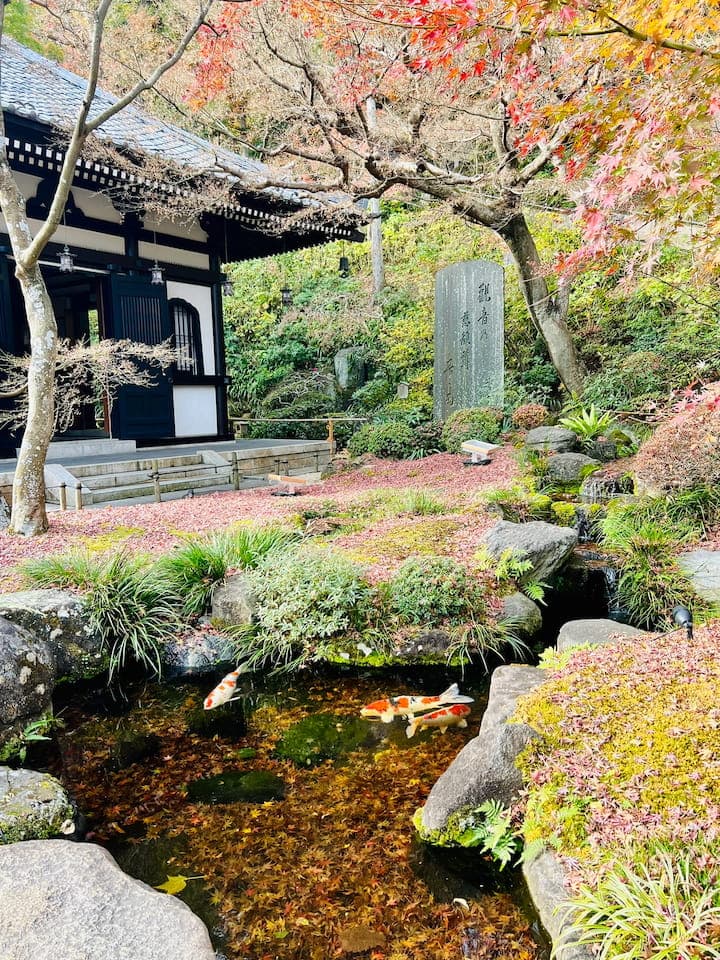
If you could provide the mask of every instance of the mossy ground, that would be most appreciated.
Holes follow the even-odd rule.
[[[720,710],[717,693],[720,680],[719,625],[701,628],[693,642],[676,633],[669,636],[627,639],[607,646],[578,649],[561,668],[549,672],[549,681],[524,700],[515,716],[541,733],[542,739],[528,746],[520,762],[528,787],[524,808],[524,831],[527,842],[542,838],[577,866],[579,875],[590,883],[614,858],[642,864],[649,844],[660,841],[678,849],[697,844],[720,867],[720,808],[715,801],[720,769]]]
[[[479,895],[466,913],[450,902],[437,901],[414,871],[417,854],[411,817],[462,745],[476,732],[480,708],[467,730],[450,731],[445,737],[429,732],[407,741],[402,723],[371,725],[372,745],[350,750],[341,765],[328,760],[307,768],[277,757],[276,748],[282,736],[304,718],[319,714],[340,715],[347,723],[358,717],[361,706],[386,694],[441,691],[451,682],[445,673],[420,684],[388,677],[280,679],[273,688],[246,681],[248,730],[245,736],[205,738],[187,731],[186,714],[197,708],[205,691],[188,685],[149,687],[135,692],[132,711],[119,723],[124,730],[137,724],[156,733],[161,742],[160,755],[119,773],[106,764],[119,727],[117,718],[97,718],[75,704],[68,708],[62,741],[67,782],[89,819],[94,841],[133,847],[166,838],[183,838],[182,856],[170,854],[148,879],[157,884],[170,874],[203,875],[204,881],[191,881],[181,897],[197,895],[199,885],[205,885],[227,934],[222,951],[231,960],[341,960],[340,930],[358,923],[385,935],[386,945],[372,954],[376,960],[458,960],[467,926],[479,930],[487,955],[505,960],[535,960],[538,954],[526,921],[507,895]],[[190,802],[184,785],[203,777],[212,777],[227,771],[270,771],[286,783],[285,800],[255,804],[204,804]]]

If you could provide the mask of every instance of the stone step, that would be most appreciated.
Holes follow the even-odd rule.
[[[161,469],[173,467],[184,467],[202,464],[204,459],[198,454],[189,454],[170,457],[120,461],[86,464],[65,464],[68,470],[79,479],[84,479],[85,477],[127,473],[138,471],[149,472],[152,468],[153,459],[156,459]]]
[[[154,483],[148,479],[147,481],[124,485],[90,490],[83,495],[83,502],[93,504],[154,496]],[[230,485],[213,476],[197,476],[160,481],[161,495],[168,493],[212,488],[221,489],[229,489]]]
[[[160,464],[160,471],[161,481],[165,480],[192,477],[216,477],[219,483],[229,482],[230,466],[224,467],[203,464],[169,467],[164,467]],[[149,467],[147,470],[141,470],[82,477],[83,486],[89,489],[110,489],[120,486],[132,485],[149,479],[152,471]]]

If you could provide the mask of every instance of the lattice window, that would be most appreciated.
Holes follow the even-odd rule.
[[[179,299],[171,299],[169,303],[175,336],[175,346],[177,353],[176,369],[180,372],[196,376],[203,376],[203,365],[199,314],[196,308],[186,301]]]

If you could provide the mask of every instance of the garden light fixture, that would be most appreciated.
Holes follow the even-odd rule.
[[[339,274],[342,278],[346,278],[350,276],[350,267],[349,258],[344,255],[340,257],[339,264]]]
[[[691,612],[687,607],[680,605],[673,609],[673,619],[676,625],[680,628],[685,628],[687,633],[687,638],[692,641],[693,637],[693,621]]]
[[[233,282],[227,275],[223,274],[222,276],[221,285],[222,297],[232,297],[235,291]]]
[[[292,291],[289,287],[285,286],[281,290],[281,302],[283,307],[288,307],[292,306],[293,302],[293,296]]]
[[[70,273],[74,272],[74,258],[75,256],[70,250],[66,242],[59,256],[59,271],[65,273]]]
[[[151,284],[156,285],[164,284],[164,273],[163,268],[159,265],[156,254],[155,260],[150,270]],[[153,230],[153,245],[156,246],[156,232]]]

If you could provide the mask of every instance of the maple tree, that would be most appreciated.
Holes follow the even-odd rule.
[[[513,108],[512,85],[515,81],[501,55],[481,64],[459,51],[461,85],[454,73],[437,80],[423,49],[430,36],[381,22],[375,7],[359,4],[296,3],[288,7],[268,0],[241,11],[225,5],[202,34],[204,55],[197,65],[192,101],[208,125],[266,158],[286,160],[285,174],[318,193],[342,192],[369,201],[403,188],[442,201],[465,220],[493,231],[506,243],[518,269],[529,312],[567,389],[580,393],[584,376],[567,323],[570,290],[542,263],[526,214],[535,207],[570,209],[547,174],[553,153],[566,143],[573,123],[563,118],[548,126],[544,137],[536,137],[532,153],[523,155],[516,144],[530,133],[527,119]],[[541,73],[553,79],[544,86],[544,103],[560,108],[590,80],[587,74],[556,69],[553,48],[539,50],[526,81]]]

